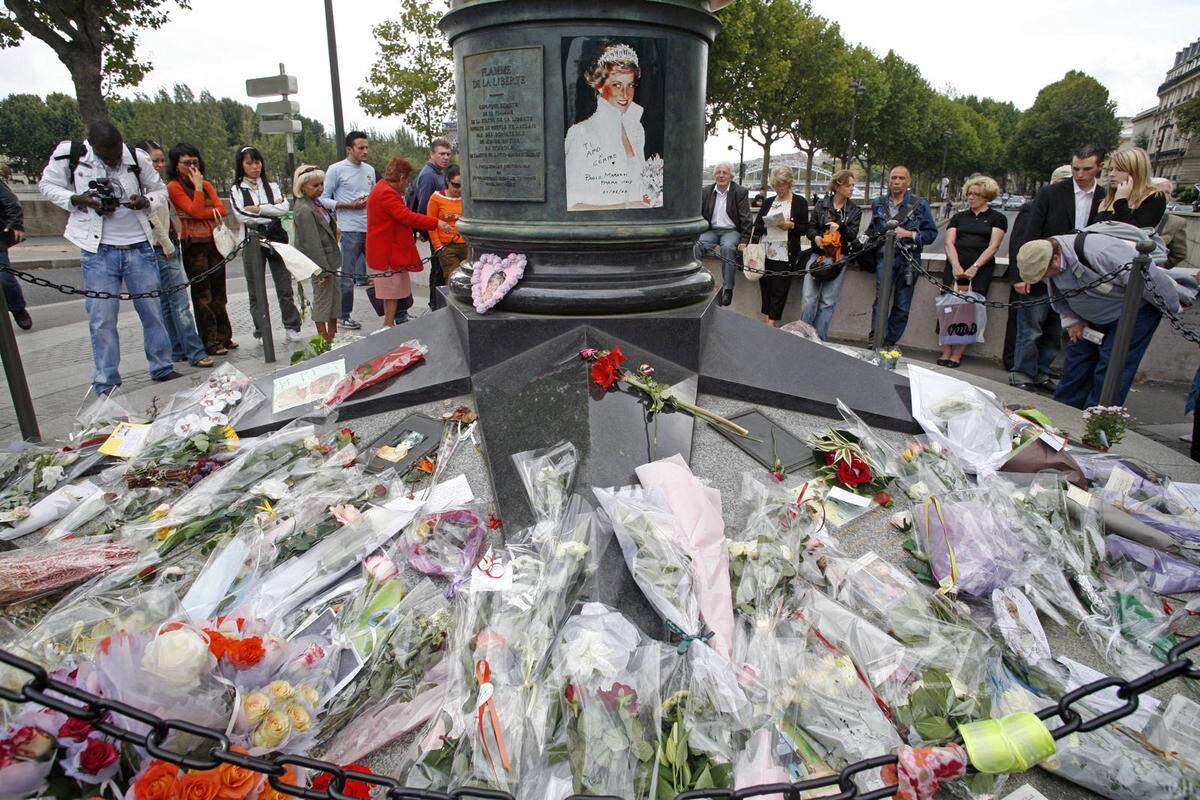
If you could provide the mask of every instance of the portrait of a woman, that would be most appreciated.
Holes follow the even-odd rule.
[[[565,156],[567,207],[569,211],[589,211],[660,207],[662,203],[662,159],[655,153],[648,161],[646,151],[646,131],[643,125],[644,107],[637,102],[639,84],[643,77],[638,52],[628,42],[614,41],[605,44],[594,58],[580,60],[580,77],[595,93],[595,112],[570,126],[565,137]]]

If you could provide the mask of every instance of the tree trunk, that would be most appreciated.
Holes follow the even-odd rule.
[[[865,160],[863,163],[865,173],[864,178],[864,198],[869,201],[870,199],[871,178],[870,169],[871,165],[869,160]]]
[[[80,114],[86,130],[92,123],[110,120],[102,90],[102,74],[100,53],[84,53],[74,52],[66,63],[74,83]]]
[[[760,179],[760,191],[765,194],[768,186],[768,182],[770,167],[770,153],[773,140],[768,137],[764,137],[762,171]]]

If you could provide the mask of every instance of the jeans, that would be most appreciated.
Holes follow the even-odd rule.
[[[741,240],[739,231],[732,229],[711,229],[701,233],[697,243],[706,249],[712,246],[719,246],[722,260],[723,287],[732,290],[735,284],[736,275],[738,270],[738,246]]]
[[[101,244],[95,253],[81,251],[81,263],[84,289],[112,293],[121,291],[122,281],[130,293],[148,292],[159,289],[159,268],[154,250],[148,241],[128,248],[120,248]],[[85,301],[94,358],[93,388],[98,393],[105,393],[122,383],[118,370],[120,351],[117,324],[120,301],[116,299],[89,299]],[[162,377],[172,372],[171,343],[162,318],[162,307],[158,298],[145,298],[132,301],[143,328],[144,349],[151,377]]]
[[[1047,302],[1037,305],[1020,307],[1011,313],[1016,318],[1016,329],[1011,378],[1012,383],[1039,383],[1049,378],[1049,370],[1061,347],[1061,336],[1060,319]]]
[[[248,296],[255,337],[260,338],[260,319],[261,313],[257,279],[268,266],[275,289],[279,311],[284,328],[297,333],[301,329],[302,321],[294,300],[291,275],[280,257],[267,251],[262,245],[252,241],[243,251],[243,256],[246,275]],[[270,304],[268,300],[266,304],[268,316]]]
[[[10,272],[0,271],[0,285],[4,293],[5,300],[10,312],[17,312],[25,309],[26,303],[18,278]],[[12,266],[5,250],[0,250],[0,267]]]
[[[160,295],[160,302],[164,326],[171,342],[173,362],[185,360],[194,365],[201,359],[206,357],[206,352],[198,333],[189,302],[187,289]],[[158,264],[160,285],[164,291],[169,287],[187,283],[180,256],[178,249],[170,258],[166,257],[160,247],[155,245],[154,249]]]
[[[821,341],[827,340],[835,306],[848,270],[844,266],[836,278],[823,282],[817,282],[810,273],[805,275],[803,285],[803,302],[801,314],[801,320],[814,326]]]
[[[1082,409],[1098,405],[1119,320],[1105,325],[1091,324],[1092,328],[1104,334],[1103,342],[1098,345],[1083,339],[1069,343],[1065,351],[1062,375],[1054,395],[1054,400]],[[1161,312],[1150,303],[1143,303],[1136,316],[1128,353],[1122,369],[1121,383],[1114,404],[1123,405],[1145,352],[1161,319]]]
[[[894,346],[901,338],[906,328],[914,290],[914,285],[908,283],[904,278],[908,271],[908,266],[903,256],[897,251],[893,262],[892,279],[893,301],[886,325],[882,344]],[[876,331],[876,320],[884,273],[883,264],[883,253],[881,248],[877,261],[875,301],[872,306],[871,332]],[[920,255],[913,252],[913,257],[919,259]]]
[[[366,232],[342,231],[339,240],[341,252],[343,277],[341,278],[342,296],[342,320],[348,319],[353,308],[355,285],[363,286],[367,285],[365,252]]]

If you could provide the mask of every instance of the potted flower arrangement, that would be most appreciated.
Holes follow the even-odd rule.
[[[886,369],[891,370],[896,369],[898,362],[903,354],[897,349],[883,350],[879,352],[880,366]]]
[[[1083,412],[1084,431],[1083,442],[1086,446],[1105,452],[1119,444],[1128,428],[1135,420],[1123,406],[1092,406]]]

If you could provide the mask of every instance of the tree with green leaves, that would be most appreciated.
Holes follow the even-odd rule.
[[[4,7],[0,9],[0,47],[15,47],[27,33],[47,44],[67,68],[74,84],[80,113],[85,123],[108,119],[104,93],[120,88],[137,86],[151,68],[150,63],[137,56],[137,38],[140,31],[157,29],[165,24],[176,7],[190,8],[190,0],[4,0]]]
[[[870,163],[882,166],[922,160],[922,133],[925,128],[924,121],[930,118],[929,108],[935,93],[921,75],[917,67],[890,50],[879,63],[887,91],[873,121],[868,120],[868,129],[855,138],[863,143],[859,150]]]
[[[763,148],[764,153],[760,188],[767,189],[771,151],[775,143],[786,138],[804,99],[805,88],[792,80],[794,62],[799,59],[812,59],[811,54],[799,51],[798,47],[802,21],[812,13],[806,5],[793,0],[742,0],[723,9],[721,19],[735,9],[739,23],[724,32],[742,39],[729,45],[743,53],[744,68],[740,74],[741,89],[718,99],[724,117],[736,130],[746,131],[748,138]],[[761,45],[770,42],[769,53]]]
[[[1181,134],[1188,136],[1200,138],[1200,94],[1197,94],[1176,107],[1175,112],[1175,119]]]
[[[801,90],[793,110],[795,118],[788,130],[797,148],[806,155],[805,196],[812,195],[812,172],[815,155],[821,149],[829,150],[839,139],[837,135],[844,119],[848,120],[853,100],[850,88],[850,54],[837,24],[814,14],[805,6],[803,15],[797,19],[797,53],[822,53],[820,58],[796,58],[792,60],[791,82]]]
[[[979,166],[978,170],[992,176],[1004,186],[1008,172],[1010,171],[1014,160],[1010,154],[1016,139],[1017,130],[1022,112],[1011,101],[1000,101],[988,97],[980,98],[969,94],[958,101],[992,122],[999,140],[999,147],[992,160]]]
[[[1069,161],[1074,149],[1085,144],[1094,144],[1105,150],[1115,148],[1119,142],[1121,126],[1115,114],[1116,104],[1110,98],[1108,90],[1094,78],[1082,72],[1071,70],[1061,79],[1042,88],[1031,107],[1023,113],[1017,128],[1013,155],[1019,167],[1039,180],[1044,180],[1054,168]]]
[[[52,93],[44,99],[32,94],[13,94],[0,101],[0,151],[7,157],[14,168],[30,178],[37,179],[54,148],[65,139],[83,139],[83,124],[78,112],[78,105],[74,98],[62,93]]]
[[[400,16],[375,26],[373,32],[380,51],[379,57],[370,70],[367,83],[357,94],[358,101],[366,111],[376,116],[399,116],[405,124],[426,142],[443,134],[446,121],[453,116],[455,108],[455,89],[451,48],[437,25],[446,8],[444,1],[400,0]]]

